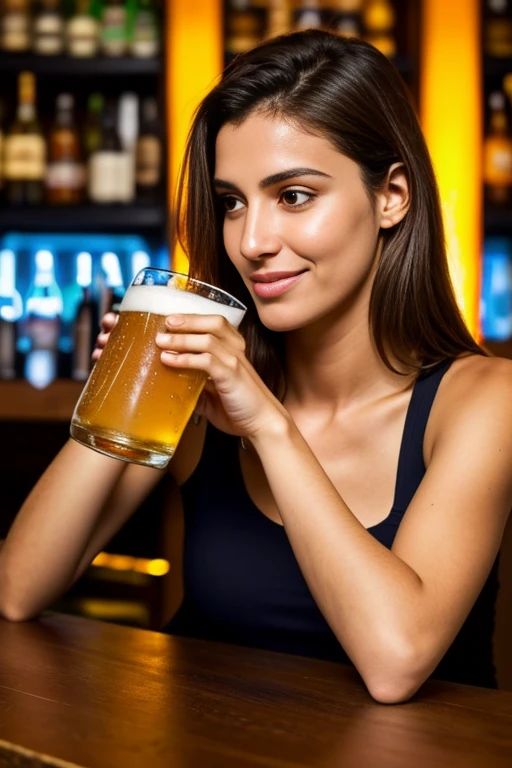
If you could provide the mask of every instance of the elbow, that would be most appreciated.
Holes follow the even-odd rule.
[[[422,679],[416,680],[393,675],[381,676],[377,678],[365,681],[369,694],[377,703],[386,704],[399,704],[404,703],[410,700],[418,690],[424,681]]]
[[[15,599],[7,594],[6,595],[7,590],[4,589],[0,603],[0,617],[11,622],[22,622],[27,621],[35,617],[39,613],[35,609],[30,610],[30,606],[23,604],[23,600]]]
[[[361,673],[369,693],[376,702],[384,704],[398,704],[407,702],[414,696],[433,670],[426,664],[423,656],[414,648],[406,648],[402,647],[399,653],[396,648],[385,653],[378,654],[378,659],[374,660],[369,669]]]
[[[13,605],[2,605],[0,608],[0,616],[6,620],[12,622],[22,622],[27,621],[33,618],[36,614],[29,612],[25,610],[19,606]]]

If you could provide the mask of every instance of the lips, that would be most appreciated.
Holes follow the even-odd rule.
[[[284,272],[286,271],[268,273],[254,274],[249,278],[254,282],[259,282],[266,283],[279,281],[285,279],[291,278],[303,273],[305,270],[298,270],[296,271],[292,271]]]
[[[274,298],[284,293],[298,283],[305,273],[305,270],[296,272],[279,272],[256,274],[250,278],[254,284],[254,291],[260,298]]]

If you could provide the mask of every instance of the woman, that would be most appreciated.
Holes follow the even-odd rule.
[[[482,685],[494,685],[490,640],[496,584],[496,558],[512,499],[512,434],[512,366],[508,361],[488,358],[470,336],[457,309],[447,272],[439,201],[428,152],[402,82],[389,62],[371,46],[317,30],[274,39],[238,58],[200,106],[191,131],[179,196],[178,231],[190,256],[191,275],[225,287],[250,306],[240,334],[216,316],[169,316],[168,332],[157,337],[165,366],[205,370],[211,380],[169,468],[181,489],[186,521],[183,604],[165,630],[354,663],[375,700],[392,703],[409,699],[430,674]],[[70,441],[45,473],[22,508],[0,554],[1,612],[16,621],[35,615],[76,580],[160,478],[158,471],[109,459]]]

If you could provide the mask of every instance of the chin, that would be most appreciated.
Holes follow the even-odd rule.
[[[264,307],[256,305],[258,316],[262,324],[268,329],[274,332],[284,333],[294,331],[309,324],[309,319],[305,318],[298,313],[285,312],[282,307],[272,307],[268,306]]]

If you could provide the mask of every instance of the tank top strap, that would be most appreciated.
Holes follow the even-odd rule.
[[[424,436],[428,420],[435,397],[442,379],[454,360],[450,359],[439,364],[433,368],[420,374],[415,383],[407,413],[399,456],[395,494],[393,508],[405,511],[409,505],[426,471],[423,455]]]

